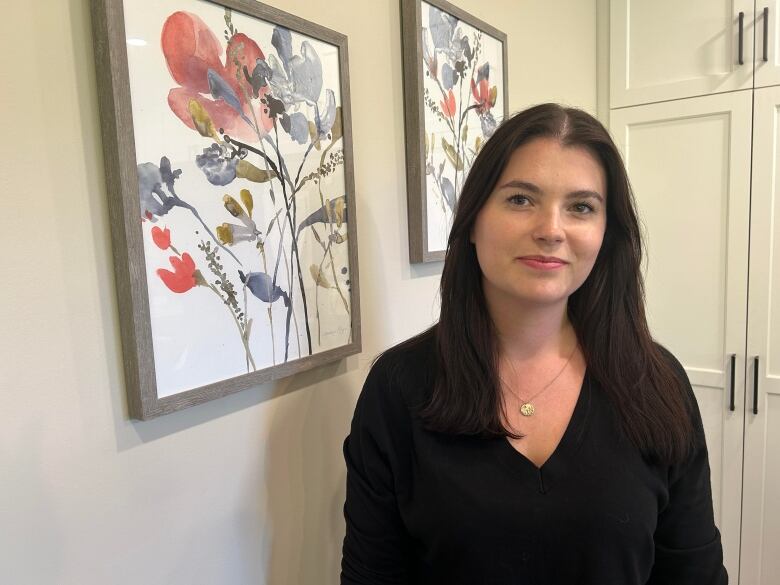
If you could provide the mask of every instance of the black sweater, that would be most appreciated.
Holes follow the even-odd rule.
[[[629,585],[650,583],[668,585],[721,585],[727,583],[719,532],[714,525],[708,461],[700,415],[695,411],[698,447],[683,465],[667,467],[648,463],[618,429],[616,414],[604,393],[587,373],[568,428],[556,450],[540,469],[513,448],[505,438],[491,439],[437,434],[423,430],[414,413],[431,391],[435,353],[432,333],[411,347],[387,351],[371,369],[359,398],[344,452],[347,466],[346,527],[342,563],[341,585],[437,584],[456,585]],[[676,368],[686,376],[678,361],[668,353]]]

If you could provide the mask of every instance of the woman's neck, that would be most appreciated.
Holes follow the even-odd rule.
[[[514,306],[510,307],[488,303],[488,308],[497,332],[499,351],[503,358],[515,363],[521,363],[547,356],[569,356],[576,341],[576,333],[568,317],[565,301],[563,304],[543,306],[523,307]]]

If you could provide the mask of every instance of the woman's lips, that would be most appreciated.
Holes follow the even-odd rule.
[[[541,261],[536,259],[526,258],[519,258],[518,260],[524,264],[533,268],[540,270],[554,270],[559,268],[565,265],[565,262],[555,261]]]

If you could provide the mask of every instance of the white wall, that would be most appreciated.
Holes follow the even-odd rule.
[[[368,363],[377,352],[434,321],[440,264],[412,267],[408,264],[399,5],[398,0],[275,0],[270,3],[349,36],[364,347],[361,356],[148,422],[128,421],[123,383],[122,364],[87,0],[41,0],[15,3],[11,16],[0,23],[1,124],[0,161],[2,283],[0,294],[0,582],[12,584],[231,584],[334,584],[338,582],[345,475],[341,446]],[[596,0],[459,0],[457,4],[509,34],[510,110],[541,101],[563,101],[596,112]]]

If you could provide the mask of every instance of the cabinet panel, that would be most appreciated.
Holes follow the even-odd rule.
[[[751,88],[752,84],[753,49],[754,37],[753,0],[652,0],[612,0],[610,13],[611,103],[612,108],[693,96]],[[739,48],[739,12],[744,12],[743,27],[743,65],[738,64]]]
[[[765,403],[767,428],[764,477],[763,486],[763,522],[761,528],[761,573],[757,582],[763,585],[775,584],[780,571],[780,557],[777,553],[777,543],[780,543],[780,394],[776,390],[767,394]]]
[[[684,365],[698,398],[709,446],[716,520],[722,532],[726,568],[736,577],[739,566],[739,547],[744,389],[744,376],[736,376],[735,411],[729,411],[730,354],[737,354],[736,371],[744,372],[748,237],[752,92],[748,90],[620,109],[611,111],[611,129],[626,161],[647,241],[646,278],[648,321],[654,337],[672,351]]]
[[[780,157],[778,146],[780,139],[780,86],[755,90],[753,181],[751,205],[750,259],[747,366],[745,373],[747,379],[742,553],[742,583],[765,585],[775,584],[780,570],[780,558],[777,553],[777,545],[780,541],[780,186],[778,180]],[[756,404],[758,413],[754,413],[754,390],[756,382],[758,391]],[[755,355],[759,360],[757,373],[752,364]]]
[[[756,5],[755,34],[755,87],[765,87],[780,84],[780,0],[757,0]]]
[[[685,339],[688,346],[681,348],[687,367],[709,370],[721,370],[726,323],[723,318],[726,302],[726,274],[728,255],[727,223],[729,188],[730,112],[711,112],[705,115],[671,117],[631,124],[627,135],[629,173],[634,186],[641,218],[646,227],[648,317],[656,335],[667,340]],[[707,169],[707,172],[692,172],[692,169]]]

